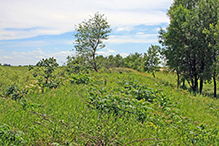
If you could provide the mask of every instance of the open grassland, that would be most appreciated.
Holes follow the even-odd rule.
[[[33,84],[35,80],[25,68],[14,67],[6,68],[2,67],[0,70],[0,76],[8,77],[5,80],[1,79],[1,84],[0,88],[3,97],[0,97],[0,145],[8,145],[12,144],[17,145],[204,145],[219,145],[219,119],[218,112],[219,103],[217,99],[212,99],[207,96],[198,95],[194,96],[186,90],[178,89],[166,84],[159,79],[153,78],[150,75],[131,70],[125,69],[102,70],[97,73],[92,72],[87,76],[78,76],[77,81],[69,81],[73,79],[65,73],[63,84],[56,89],[46,89],[43,94],[38,90],[30,92],[19,100],[13,100],[3,95],[5,88],[14,82],[18,84],[19,88],[24,88]],[[89,77],[89,83],[81,79]]]
[[[31,73],[29,71],[28,73],[27,67],[20,67],[4,66],[6,67],[0,66],[0,95],[2,94],[9,85],[13,85],[15,83],[20,86],[20,87],[25,88],[25,86],[30,84],[32,83],[34,79]]]

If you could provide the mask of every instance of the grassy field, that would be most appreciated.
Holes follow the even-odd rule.
[[[34,91],[35,88],[28,88],[35,84],[35,80],[25,67],[0,67],[0,90],[1,94],[0,101],[0,145],[99,145],[196,145],[219,145],[219,121],[218,110],[219,104],[218,100],[210,98],[207,96],[198,95],[194,96],[188,92],[188,90],[177,89],[172,85],[164,83],[161,78],[166,81],[172,82],[175,77],[171,74],[165,75],[161,73],[156,74],[158,78],[154,78],[150,75],[127,69],[122,69],[102,70],[97,73],[93,72],[86,76],[78,76],[77,81],[72,82],[71,76],[66,75],[62,85],[55,89],[46,89],[44,93],[39,92],[39,90]],[[19,100],[13,100],[9,97],[6,97],[4,93],[7,87],[15,82],[20,89],[27,88],[33,90]],[[85,77],[90,82],[83,82]]]

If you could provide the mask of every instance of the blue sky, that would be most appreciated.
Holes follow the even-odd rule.
[[[106,47],[98,51],[97,53],[104,56],[120,54],[124,57],[131,53],[139,52],[140,53],[146,52],[148,48],[151,44],[158,45],[158,31],[160,27],[164,28],[168,26],[169,20],[166,14],[167,11],[173,2],[173,0],[109,0],[51,0],[0,0],[0,64],[8,63],[14,65],[21,65],[36,64],[41,58],[55,57],[61,66],[66,60],[66,56],[74,54],[73,48],[73,43],[74,39],[73,34],[76,25],[86,19],[89,19],[94,13],[98,11],[106,16],[109,23],[111,25],[112,31],[109,38],[105,43]]]

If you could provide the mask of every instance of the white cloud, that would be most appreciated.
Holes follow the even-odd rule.
[[[119,54],[123,57],[123,58],[129,55],[130,54],[125,53],[125,52]]]
[[[0,27],[0,40],[16,39],[21,38],[25,38],[32,37],[40,35],[47,35],[60,34],[65,32],[74,31],[74,25],[81,22],[85,19],[89,19],[89,15],[93,15],[94,12],[99,11],[102,13],[106,14],[107,19],[112,26],[121,26],[116,30],[121,31],[128,30],[131,28],[130,26],[141,24],[150,24],[150,25],[163,23],[164,22],[169,22],[169,20],[166,16],[165,10],[169,8],[173,0],[137,0],[110,0],[112,1],[104,0],[82,0],[78,1],[74,0],[67,0],[63,1],[59,0],[23,0],[9,1],[0,1],[0,7],[1,11],[0,16],[1,20]],[[17,29],[9,29],[5,30],[5,28],[19,28]]]
[[[9,63],[13,65],[28,64],[36,64],[40,59],[44,58],[55,57],[60,65],[62,65],[66,60],[66,58],[67,56],[72,54],[72,52],[70,51],[64,51],[48,53],[44,51],[43,52],[40,48],[36,48],[38,49],[32,51],[26,52],[12,52],[11,56],[3,55],[2,58],[0,54],[0,62],[2,62]]]
[[[14,57],[19,58],[23,58],[25,56],[21,55],[17,55]]]
[[[6,55],[5,55],[2,57],[5,59],[9,59],[14,58]]]
[[[116,52],[115,50],[108,50],[106,51],[97,51],[98,56],[99,55],[108,56]]]
[[[144,35],[144,32],[137,32],[137,35]]]
[[[109,53],[113,53],[117,51],[114,50],[108,50]]]
[[[124,43],[153,43],[158,42],[157,38],[157,34],[137,34],[135,35],[118,36],[114,36],[110,37],[108,41],[106,42],[111,43],[119,44]]]
[[[133,30],[133,27],[131,26],[127,26],[123,27],[120,27],[115,30],[117,31],[128,31]]]
[[[0,41],[0,45],[3,45],[9,47],[16,47],[14,48],[19,47],[30,47],[43,46],[51,44],[51,42],[41,41],[2,41],[1,43]]]

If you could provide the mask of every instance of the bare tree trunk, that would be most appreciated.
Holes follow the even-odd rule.
[[[94,61],[94,68],[96,72],[98,72],[97,68],[96,61]]]
[[[179,88],[180,84],[180,78],[178,72],[177,74],[177,88]]]
[[[94,51],[92,58],[93,56],[93,66],[96,72],[98,72],[97,67],[95,56],[95,52]]]
[[[195,77],[195,84],[194,85],[195,91],[198,91],[198,78],[196,74]]]
[[[153,70],[152,74],[155,79],[155,74],[154,70]]]
[[[200,79],[200,94],[202,94],[203,86],[203,79]]]
[[[217,92],[216,89],[216,85],[217,87],[216,82],[216,71],[214,71],[213,81],[214,83],[214,97],[216,98],[217,97],[217,93],[215,92]]]
[[[182,80],[183,84],[182,86],[185,87],[185,79],[184,76]]]

